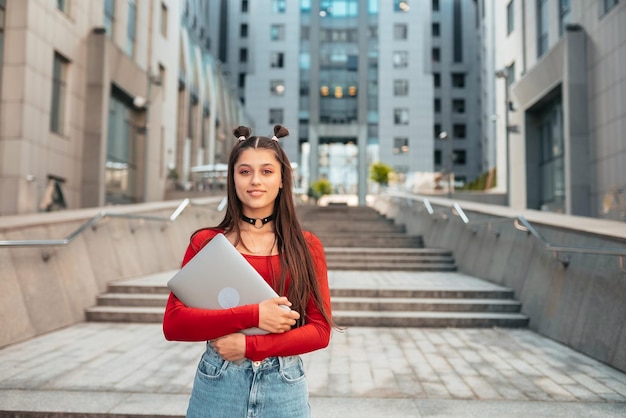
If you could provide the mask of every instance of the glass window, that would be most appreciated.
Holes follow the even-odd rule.
[[[511,34],[513,32],[514,28],[514,0],[512,0],[508,3],[507,8],[507,35]]]
[[[272,0],[272,11],[275,13],[285,13],[286,9],[286,0]]]
[[[240,26],[240,38],[247,38],[248,36],[248,24],[246,23],[242,23]]]
[[[409,112],[408,108],[398,108],[394,109],[394,124],[399,125],[408,125],[409,123]]]
[[[465,86],[465,74],[463,73],[452,73],[452,86],[455,88],[464,88]]]
[[[393,54],[393,62],[394,68],[406,68],[408,65],[408,52],[406,51],[394,51]]]
[[[439,4],[439,0],[432,0],[432,10],[435,11],[439,11],[440,9]]]
[[[248,8],[249,4],[248,5],[248,0],[241,0],[241,11],[242,13],[246,13],[248,12]]]
[[[548,0],[537,0],[537,56],[540,57],[547,52],[548,48]]]
[[[284,36],[284,25],[282,24],[272,24],[270,28],[270,39],[273,41],[281,41],[285,39]]]
[[[50,119],[50,130],[63,136],[65,125],[65,117],[67,94],[67,82],[69,62],[66,58],[56,52],[54,54],[52,88],[51,108]]]
[[[441,165],[442,163],[442,154],[441,150],[435,150],[434,153],[434,164],[437,165]]]
[[[397,79],[399,80],[394,80],[394,96],[407,96],[408,94],[409,84],[408,80],[404,79]]]
[[[407,24],[401,23],[394,25],[394,39],[397,40],[406,40],[408,37],[408,29]]]
[[[440,35],[440,23],[436,22],[434,23],[432,23],[432,28],[431,33],[433,37],[439,37]]]
[[[276,124],[280,124],[284,123],[283,120],[284,115],[283,114],[283,109],[275,108],[271,108],[273,109],[269,109],[269,124],[273,125]]]
[[[394,142],[393,153],[396,154],[408,154],[409,150],[409,146],[408,139],[407,137],[396,137],[395,139],[394,137]]]
[[[433,106],[434,108],[434,112],[436,113],[440,113],[441,111],[441,99],[435,97]]]
[[[358,0],[320,0],[320,17],[341,17],[358,16]]]
[[[461,1],[455,1],[453,5],[453,40],[452,44],[453,50],[453,59],[455,63],[459,63],[463,62],[463,43],[464,39],[463,34],[463,27],[462,10]]]
[[[564,158],[563,126],[562,115],[562,104],[557,102],[552,104],[546,109],[542,113],[539,117],[539,139],[541,146],[541,160],[539,164],[541,176],[541,205],[558,211],[563,209],[565,193]]]
[[[438,124],[434,124],[433,129],[434,134],[433,136],[438,139],[440,134],[442,131],[441,124],[437,123]]]
[[[284,66],[284,53],[282,52],[272,52],[270,56],[270,67],[273,68],[283,68]]]
[[[409,9],[409,4],[408,0],[394,0],[394,11],[397,12],[408,12],[410,8]]]
[[[457,165],[466,165],[467,161],[467,154],[466,150],[458,150],[458,149],[453,151],[453,156],[452,156],[454,164]]]
[[[433,84],[435,88],[437,88],[441,87],[441,77],[440,73],[433,73]]]
[[[240,63],[246,63],[248,60],[248,55],[247,48],[240,48],[239,55],[239,59]]]
[[[61,11],[67,15],[69,15],[70,7],[70,0],[57,0],[57,9]]]
[[[270,93],[275,96],[282,96],[284,93],[285,88],[284,81],[282,80],[271,80],[270,83]]]
[[[127,32],[126,53],[129,57],[133,57],[135,48],[136,26],[136,5],[135,0],[128,0],[128,19]]]
[[[106,33],[109,38],[113,37],[114,26],[115,16],[115,0],[105,0],[104,5],[104,25]]]
[[[508,86],[512,85],[515,81],[515,63],[513,62],[512,64],[506,67],[507,78],[506,78]]]
[[[466,137],[466,125],[464,124],[454,124],[453,127],[453,135],[455,139],[465,139]]]
[[[571,12],[570,0],[559,0],[559,34],[562,36],[565,30],[565,28],[570,21],[570,10]]]
[[[461,114],[465,113],[465,100],[463,99],[453,99],[452,103],[452,107],[453,113],[456,113]]]
[[[440,50],[439,48],[432,48],[432,62],[435,63],[441,62],[440,61],[441,57],[439,56],[441,55]]]
[[[160,28],[161,34],[165,37],[167,37],[168,27],[168,10],[167,6],[163,3],[161,3],[161,15]]]
[[[604,15],[605,14],[618,4],[619,0],[599,0],[600,10],[600,16]]]
[[[246,73],[239,73],[238,80],[238,87],[240,88],[244,88],[245,86],[245,81]]]
[[[133,116],[133,111],[124,101],[117,98],[118,90],[113,86],[113,91],[109,99],[107,150],[105,169],[105,203],[131,203],[136,202],[138,195],[138,186],[137,165],[138,157],[136,127],[132,122]]]

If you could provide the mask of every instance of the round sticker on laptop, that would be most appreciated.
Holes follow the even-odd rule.
[[[240,296],[237,290],[233,288],[229,287],[224,287],[226,288],[221,289],[218,295],[218,301],[219,305],[223,308],[231,308],[239,305]]]

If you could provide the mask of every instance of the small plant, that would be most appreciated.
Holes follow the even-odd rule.
[[[322,178],[312,183],[310,189],[309,193],[311,197],[312,197],[316,200],[320,198],[320,197],[324,195],[328,195],[332,193],[332,185],[328,179]]]
[[[167,179],[173,180],[174,181],[178,180],[179,176],[177,171],[176,168],[170,168],[168,172]]]
[[[381,162],[376,162],[378,163],[373,163],[370,167],[370,179],[380,185],[384,186],[388,185],[390,178],[390,174],[393,174],[393,169],[388,165]]]

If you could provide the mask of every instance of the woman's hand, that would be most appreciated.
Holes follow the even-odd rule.
[[[237,361],[245,358],[245,350],[246,346],[245,335],[241,333],[233,333],[210,341],[210,344],[213,348],[224,360],[231,361]]]
[[[282,333],[290,330],[300,316],[298,312],[288,309],[291,305],[291,304],[286,297],[280,297],[276,298],[268,299],[259,304],[259,328],[260,328],[271,333]]]

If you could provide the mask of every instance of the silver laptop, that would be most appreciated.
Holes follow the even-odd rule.
[[[208,243],[180,270],[168,281],[167,286],[186,306],[209,309],[225,309],[250,304],[255,304],[267,299],[279,296],[228,240],[223,234],[218,234]],[[241,332],[248,335],[266,334],[267,332],[259,328],[251,328]]]

